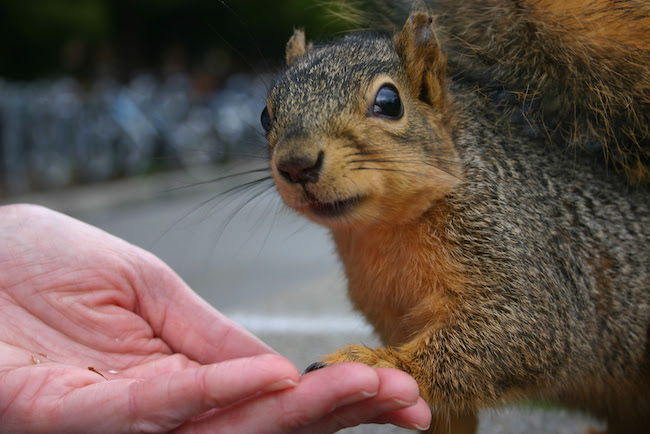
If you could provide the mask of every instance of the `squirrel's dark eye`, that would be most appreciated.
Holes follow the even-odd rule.
[[[384,117],[392,119],[400,119],[404,112],[402,103],[397,90],[393,85],[387,84],[381,87],[377,93],[373,106],[372,113],[376,116]]]
[[[260,120],[262,125],[264,129],[267,133],[270,131],[271,127],[271,119],[267,108],[265,107],[262,112]]]

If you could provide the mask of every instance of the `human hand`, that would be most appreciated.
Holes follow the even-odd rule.
[[[391,423],[410,428],[426,427],[431,419],[428,408],[419,396],[416,383],[404,373],[393,369],[373,369],[361,364],[341,364],[300,376],[296,368],[248,332],[215,310],[189,289],[177,275],[153,255],[93,227],[44,208],[26,205],[0,206],[0,399],[1,431],[130,432],[136,431],[223,432],[331,432],[344,427],[370,422]]]

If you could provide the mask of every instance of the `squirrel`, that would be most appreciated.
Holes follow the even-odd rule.
[[[355,33],[322,45],[307,43],[304,32],[297,29],[286,46],[286,66],[273,83],[261,119],[268,142],[271,170],[277,189],[287,206],[329,229],[346,274],[350,299],[373,327],[386,346],[375,348],[352,344],[328,355],[308,370],[346,361],[400,369],[414,377],[435,418],[429,432],[475,433],[478,410],[524,399],[551,401],[589,413],[607,422],[609,433],[648,433],[650,428],[650,190],[646,184],[650,77],[627,76],[628,71],[648,71],[650,40],[644,32],[650,22],[650,7],[638,1],[483,0],[455,3],[444,1],[414,4],[402,27],[392,37],[381,33]],[[503,101],[502,94],[521,88],[530,88],[534,99]],[[636,8],[634,21],[605,13]],[[599,45],[605,58],[593,60]]]
[[[523,117],[533,129],[566,144],[599,151],[616,170],[623,171],[632,185],[650,182],[650,37],[650,6],[643,0],[574,0],[568,1],[546,0],[436,0],[427,2],[429,7],[437,16],[437,36],[444,47],[455,78],[478,85],[482,93],[492,95],[504,113]],[[339,7],[347,10],[347,19],[357,25],[369,25],[391,31],[390,21],[400,23],[407,17],[409,0],[374,0],[368,9],[376,11],[371,15],[342,1]]]

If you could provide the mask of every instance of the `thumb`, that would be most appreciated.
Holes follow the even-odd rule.
[[[167,431],[177,427],[193,417],[215,408],[223,408],[259,393],[281,390],[295,386],[299,380],[299,372],[291,362],[277,355],[267,354],[248,358],[235,359],[219,363],[174,372],[144,380],[112,380],[85,387],[69,395],[63,412],[72,417],[63,419],[73,419],[75,427],[88,427],[97,432],[126,431],[130,432],[153,431]]]

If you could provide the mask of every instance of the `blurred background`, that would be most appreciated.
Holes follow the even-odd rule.
[[[31,3],[20,0],[0,0],[0,195],[5,196],[37,190],[53,189],[199,165],[222,163],[225,159],[259,150],[262,143],[258,120],[270,76],[281,64],[284,46],[295,26],[308,28],[311,38],[319,39],[345,29],[324,3],[301,0],[262,1],[258,0],[46,0]]]

